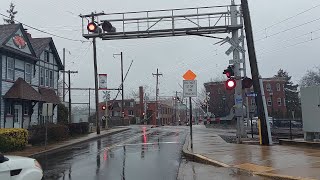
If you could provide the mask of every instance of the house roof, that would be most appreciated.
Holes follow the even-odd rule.
[[[40,58],[41,53],[45,50],[45,48],[49,46],[49,44],[52,40],[52,38],[31,38],[30,40],[31,44],[34,49],[35,53],[38,58]]]
[[[13,85],[7,92],[4,97],[4,98],[9,99],[18,99],[36,101],[41,101],[41,95],[29,84],[21,78],[18,78]]]
[[[41,95],[42,99],[42,101],[49,103],[58,104],[60,103],[60,101],[59,97],[58,97],[53,89],[43,88],[39,88],[39,91]]]
[[[7,24],[3,25],[0,25],[0,44],[4,43],[13,33],[17,31],[20,25],[18,24]]]

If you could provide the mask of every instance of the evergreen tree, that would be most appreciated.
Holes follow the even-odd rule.
[[[301,107],[298,89],[299,84],[294,84],[291,80],[291,78],[293,77],[289,76],[288,72],[282,69],[279,69],[279,71],[277,73],[274,77],[280,77],[284,78],[286,83],[285,84],[284,89],[285,87],[286,106],[287,110],[287,117],[292,117],[292,111],[294,111],[295,115],[295,117],[301,117]]]
[[[7,13],[9,14],[7,19],[5,18],[3,19],[6,24],[15,24],[15,16],[18,12],[14,10],[15,6],[11,1],[11,3],[9,9],[8,11],[7,9]]]

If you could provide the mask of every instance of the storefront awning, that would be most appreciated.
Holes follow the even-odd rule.
[[[4,97],[6,99],[17,99],[35,101],[41,101],[41,95],[29,84],[21,78],[18,78],[13,85],[7,92]]]
[[[44,102],[48,103],[59,104],[60,102],[60,101],[59,97],[58,97],[53,89],[43,88],[39,88],[39,92],[41,95],[43,103]]]

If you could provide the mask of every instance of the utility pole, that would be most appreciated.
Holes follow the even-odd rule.
[[[155,113],[156,117],[156,123],[157,125],[161,124],[159,122],[158,105],[158,101],[159,89],[158,84],[159,86],[159,76],[161,76],[164,74],[160,73],[159,72],[157,67],[157,72],[155,75],[154,73],[151,75],[156,76],[156,109]]]
[[[122,125],[124,125],[124,81],[123,66],[123,52],[119,53],[121,54],[113,54],[114,58],[115,56],[116,55],[120,55],[121,65],[121,87],[120,85],[121,93],[121,117]]]
[[[124,83],[123,85],[124,81],[123,68],[123,54],[122,52],[120,53],[121,59],[121,84],[122,98],[121,105],[122,103],[121,108],[121,115],[122,123],[124,126]]]
[[[72,71],[70,70],[66,71],[60,71],[65,75],[66,72],[68,75],[68,80],[69,78],[68,85],[69,100],[68,104],[69,112],[69,117],[68,122],[71,123],[71,114],[72,116],[71,110],[72,112],[71,106],[72,102],[71,101],[71,74],[75,74],[79,72],[77,71]]]
[[[99,102],[98,85],[98,79],[97,75],[98,77],[97,68],[97,62],[96,45],[96,38],[93,38],[93,50],[94,66],[94,70],[95,86],[95,98],[96,112],[95,117],[96,115],[96,128],[97,134],[100,134],[100,126],[99,113],[98,115],[99,111]],[[94,22],[94,16],[92,16],[92,22]]]
[[[63,102],[65,102],[65,73],[63,73]],[[65,70],[65,48],[63,48],[63,64]]]
[[[248,2],[247,0],[241,0],[241,4],[243,15],[245,28],[247,43],[249,58],[250,64],[253,83],[254,90],[257,95],[256,100],[257,98],[257,106],[258,116],[260,120],[261,127],[262,145],[268,145],[270,144],[267,125],[266,116],[265,116],[263,100],[262,95],[261,88],[259,80],[259,72],[257,62],[253,37],[253,36],[250,13],[249,9]]]
[[[174,99],[175,101],[174,100],[175,106],[175,120],[174,118],[175,122],[175,126],[177,122],[177,104],[178,104],[177,100],[178,94],[177,96],[178,92],[176,90],[176,94]]]

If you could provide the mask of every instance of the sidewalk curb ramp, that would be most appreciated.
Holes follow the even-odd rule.
[[[104,134],[100,134],[100,135],[80,141],[75,141],[77,142],[70,143],[53,148],[39,152],[30,155],[28,156],[34,158],[35,156],[39,156],[39,155],[55,153],[56,152],[62,150],[71,146],[77,145],[83,143],[94,140],[99,139],[106,136],[115,134],[123,132],[128,130],[131,128],[116,128],[120,130],[116,130],[116,129],[113,131],[108,133],[108,132]]]
[[[289,176],[285,175],[281,175],[272,173],[264,172],[257,172],[253,171],[243,168],[234,167],[224,163],[214,160],[200,154],[194,153],[189,150],[189,145],[190,139],[188,134],[186,137],[186,139],[182,151],[184,156],[188,159],[192,161],[200,163],[214,166],[218,167],[231,168],[235,168],[240,170],[245,171],[251,174],[259,176],[264,177],[270,178],[278,180],[315,180],[317,179],[298,177]]]

